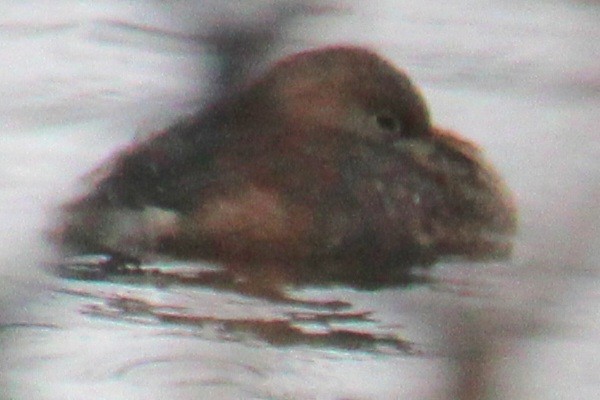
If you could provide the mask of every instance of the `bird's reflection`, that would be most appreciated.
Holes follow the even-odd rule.
[[[75,258],[56,266],[53,270],[68,282],[59,292],[79,298],[82,304],[81,311],[84,315],[130,323],[161,324],[194,329],[201,337],[205,331],[221,340],[245,341],[258,340],[274,346],[291,346],[306,345],[329,349],[382,353],[397,352],[410,354],[414,352],[413,345],[401,338],[397,332],[381,333],[377,328],[378,322],[369,310],[356,310],[350,302],[341,300],[315,300],[295,297],[292,291],[283,290],[279,286],[275,289],[253,287],[231,274],[230,270],[206,265],[193,265],[170,263],[149,265],[127,264],[122,263],[116,268],[108,256],[100,255]],[[210,291],[213,295],[226,297],[227,293],[239,296],[231,305],[243,312],[245,302],[266,301],[278,311],[275,316],[270,318],[230,316],[215,309],[206,315],[186,305],[158,303],[142,293],[149,288],[164,291],[174,288]],[[106,285],[89,287],[81,286],[76,283],[98,283]],[[415,276],[415,282],[424,280]]]

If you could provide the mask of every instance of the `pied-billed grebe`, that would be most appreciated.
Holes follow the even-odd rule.
[[[507,254],[516,224],[515,206],[502,180],[476,146],[452,132],[432,126],[423,97],[403,72],[369,50],[353,47],[332,47],[298,53],[277,63],[265,75],[213,107],[120,152],[95,173],[92,190],[64,207],[59,237],[65,247],[80,252],[114,252],[139,257],[159,253],[213,260],[240,265],[282,264],[291,269],[336,260],[340,273],[352,275],[352,270],[385,269],[430,263],[443,256],[460,255],[475,258]]]

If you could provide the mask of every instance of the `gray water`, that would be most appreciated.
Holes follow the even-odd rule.
[[[514,190],[520,210],[520,230],[511,262],[438,264],[428,275],[429,283],[367,292],[344,287],[289,289],[288,296],[305,302],[283,303],[253,297],[184,279],[207,265],[175,263],[145,266],[165,274],[149,280],[113,279],[96,281],[64,279],[48,272],[48,265],[56,256],[43,238],[57,205],[77,193],[77,178],[134,138],[163,127],[207,101],[213,92],[210,82],[211,53],[197,38],[217,21],[251,21],[263,13],[270,2],[255,2],[179,1],[172,4],[156,1],[38,1],[0,3],[0,127],[0,399],[416,399],[481,398],[476,390],[494,399],[592,399],[600,395],[600,137],[598,117],[600,102],[600,3],[591,1],[380,1],[338,4],[335,11],[300,18],[286,27],[285,38],[269,56],[273,59],[305,48],[334,43],[350,43],[371,47],[408,71],[427,97],[436,124],[458,131],[480,144]]]

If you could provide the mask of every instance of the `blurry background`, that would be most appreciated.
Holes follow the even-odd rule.
[[[276,15],[285,2],[261,1],[43,1],[6,1],[0,4],[0,227],[0,397],[11,399],[171,398],[320,399],[472,398],[589,399],[600,393],[600,135],[597,116],[600,105],[600,3],[574,0],[416,1],[333,2],[293,13],[277,32]],[[335,43],[349,43],[371,47],[406,70],[424,91],[436,123],[455,130],[481,144],[515,192],[520,210],[520,233],[511,263],[451,263],[438,265],[431,273],[432,283],[368,292],[339,287],[298,289],[290,294],[301,299],[343,301],[353,305],[344,311],[268,302],[203,286],[130,282],[95,282],[64,280],[47,273],[44,266],[56,257],[42,238],[55,208],[77,190],[77,179],[130,140],[166,126],[208,102],[222,84],[212,73],[223,60],[214,55],[214,27],[230,26],[274,36],[265,61],[306,48]],[[265,66],[255,65],[251,75]]]

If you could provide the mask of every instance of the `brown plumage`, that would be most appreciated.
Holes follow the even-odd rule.
[[[428,264],[441,257],[456,255],[472,258],[506,255],[510,250],[510,237],[516,229],[516,213],[513,201],[500,177],[473,144],[454,133],[432,126],[423,97],[405,74],[369,50],[352,47],[333,47],[298,53],[279,62],[261,78],[207,110],[119,153],[97,172],[90,192],[65,206],[59,237],[65,247],[80,252],[117,252],[143,258],[156,253],[221,261],[241,268],[245,266],[278,265],[297,271],[328,271],[328,275],[371,276],[417,264]]]

